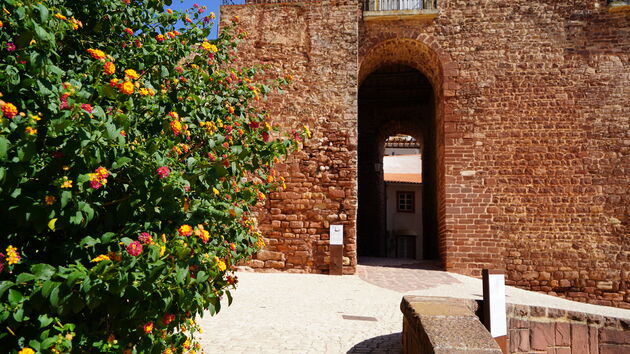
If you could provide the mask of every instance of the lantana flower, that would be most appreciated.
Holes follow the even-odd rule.
[[[92,58],[99,60],[103,59],[107,56],[106,55],[102,50],[90,48],[86,51],[92,56]]]
[[[9,119],[11,119],[17,115],[18,111],[16,106],[11,103],[4,103],[2,106],[2,112],[5,117]]]
[[[161,179],[168,177],[170,173],[170,169],[166,166],[161,166],[156,170],[159,177]]]
[[[195,235],[199,237],[202,241],[204,244],[208,242],[210,237],[209,232],[206,230],[205,230],[203,225],[202,224],[198,224],[196,229],[195,231]]]
[[[135,88],[132,82],[128,81],[124,81],[123,83],[119,85],[119,90],[124,94],[130,95],[133,94]]]
[[[96,263],[107,260],[110,260],[110,258],[109,256],[105,254],[102,254],[92,259],[91,262],[95,262]]]
[[[149,244],[153,241],[152,237],[149,233],[145,232],[141,232],[138,237],[138,239],[141,243],[145,244]]]
[[[131,79],[138,79],[139,77],[138,73],[134,70],[132,69],[128,69],[123,72],[125,72],[125,76]]]
[[[105,62],[103,66],[104,73],[107,75],[111,75],[115,73],[115,65],[113,62],[109,61],[107,62]]]
[[[143,247],[141,243],[137,241],[132,241],[126,248],[127,252],[132,256],[138,256],[142,253],[143,249]]]
[[[6,259],[7,263],[11,265],[19,263],[21,258],[19,252],[18,252],[16,247],[9,245],[6,249]]]
[[[143,327],[144,332],[147,334],[151,333],[153,330],[153,326],[154,328],[153,322],[147,322]]]
[[[185,237],[192,235],[193,231],[192,227],[190,225],[184,224],[178,228],[178,231],[179,235],[183,236],[187,236]]]

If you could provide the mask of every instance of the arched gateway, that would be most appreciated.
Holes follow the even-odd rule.
[[[233,6],[221,6],[221,22],[230,22],[238,16],[237,27],[250,34],[238,49],[239,64],[263,64],[269,77],[294,76],[283,94],[274,94],[264,103],[277,125],[289,131],[309,124],[314,134],[301,151],[292,155],[277,169],[287,180],[287,189],[271,194],[257,216],[268,246],[250,263],[251,267],[299,272],[329,273],[330,266],[329,226],[343,224],[343,273],[355,273],[358,255],[395,256],[439,259],[446,270],[478,276],[483,268],[503,268],[508,284],[588,302],[624,307],[630,307],[630,177],[628,142],[630,37],[627,6],[615,7],[616,1],[599,0],[507,2],[503,0],[471,1],[440,0],[406,1],[338,0],[306,1],[246,0],[240,5],[224,0]],[[421,162],[420,177],[401,191],[400,179],[385,179],[391,157],[384,147],[397,139],[409,139],[416,145],[419,157],[401,158]],[[386,213],[395,206],[399,215],[419,211],[421,228],[397,224]],[[387,200],[388,189],[396,193]]]
[[[443,71],[437,54],[424,43],[414,39],[389,39],[373,45],[361,60],[359,72],[358,116],[358,187],[357,247],[359,257],[365,256],[425,259],[440,259],[440,242],[445,236],[439,234],[444,217],[438,205],[443,205],[443,101]],[[388,182],[383,179],[388,175],[387,164],[383,163],[386,139],[397,134],[405,134],[420,142],[421,160],[421,182],[419,187],[404,182],[404,178]],[[417,199],[412,208],[399,209],[406,196]],[[413,218],[417,218],[418,227],[414,227]],[[404,251],[409,246],[414,252]]]

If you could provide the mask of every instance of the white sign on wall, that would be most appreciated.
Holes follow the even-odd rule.
[[[490,317],[490,332],[494,338],[507,335],[506,305],[505,284],[504,274],[488,274]]]
[[[330,225],[330,245],[343,245],[343,225]]]

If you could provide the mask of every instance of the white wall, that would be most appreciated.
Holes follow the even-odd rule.
[[[407,235],[416,234],[416,259],[422,259],[422,245],[423,241],[422,228],[422,185],[420,184],[386,182],[386,215],[388,242],[387,241],[388,251],[388,257],[396,257],[396,235],[401,234]],[[397,212],[397,191],[411,191],[415,192],[415,213],[405,212]]]

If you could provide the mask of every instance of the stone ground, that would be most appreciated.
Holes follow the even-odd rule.
[[[435,264],[383,259],[362,259],[354,276],[333,276],[313,274],[268,273],[238,272],[239,285],[234,294],[234,303],[215,316],[207,316],[199,321],[204,330],[201,342],[206,353],[401,353],[402,316],[399,307],[403,295],[445,296],[465,298],[481,298],[481,280],[438,270]],[[630,318],[630,310],[625,310],[579,303],[509,287],[507,291],[507,302],[563,308],[612,316]]]

